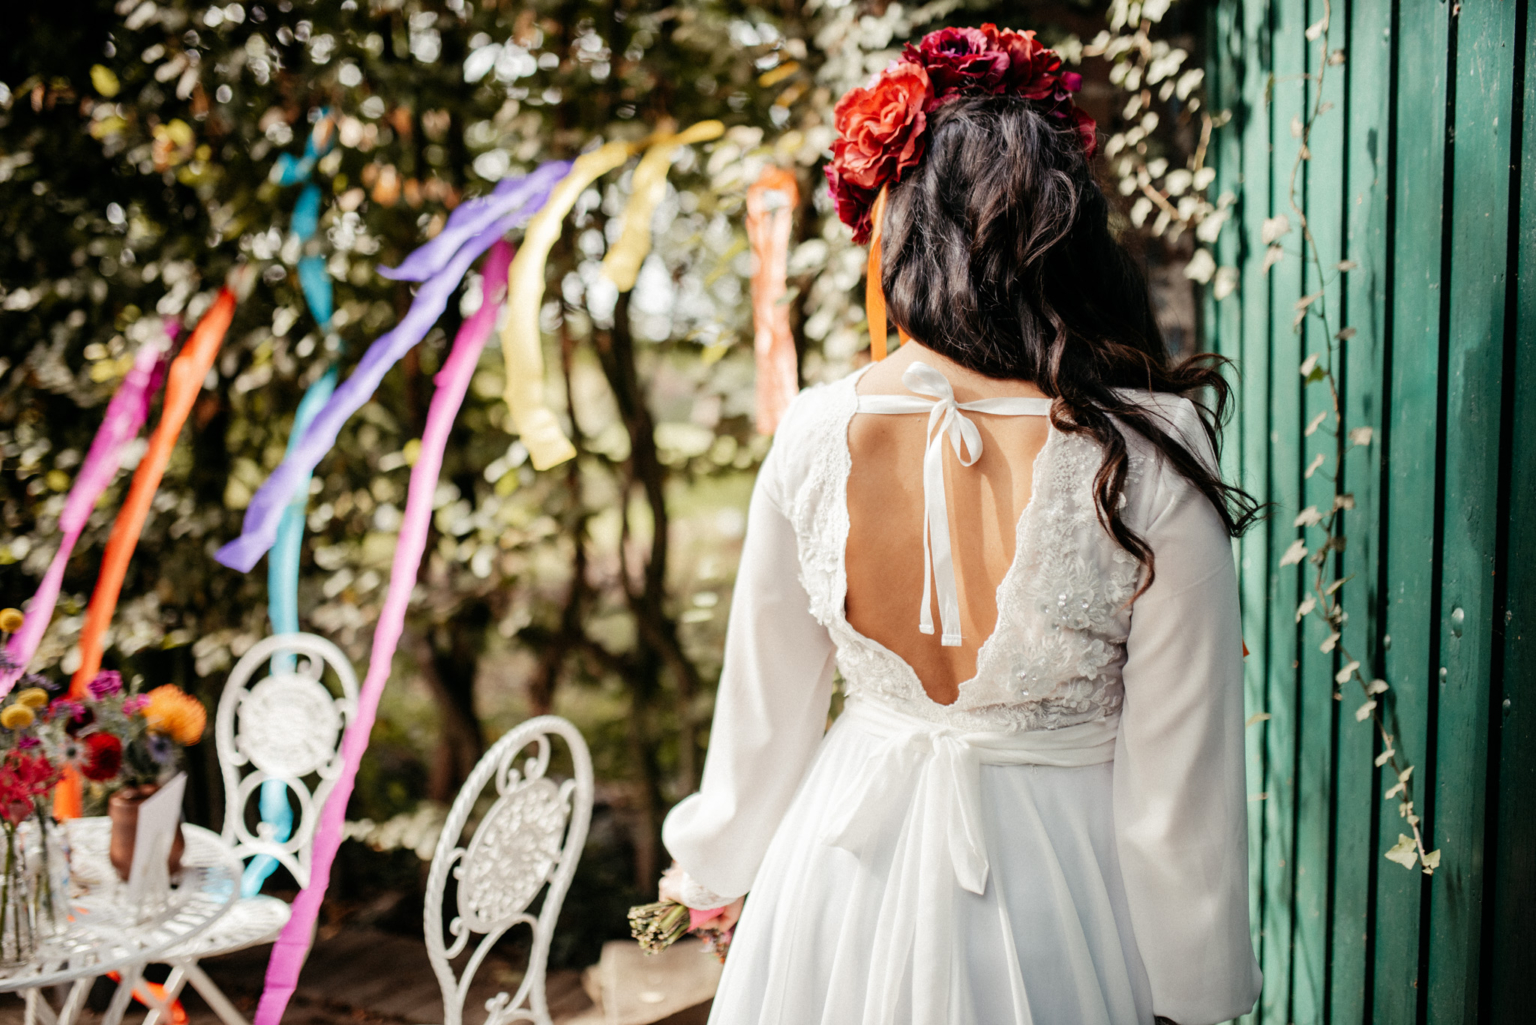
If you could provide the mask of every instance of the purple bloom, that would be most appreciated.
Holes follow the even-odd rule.
[[[17,684],[18,688],[36,687],[51,693],[57,693],[64,687],[61,683],[39,673],[31,673],[23,677]]]
[[[40,746],[41,742],[37,737],[29,735],[23,735],[16,740],[16,746],[20,749],[25,749]]]
[[[160,765],[168,765],[173,762],[176,752],[174,742],[168,737],[161,734],[152,733],[147,736],[146,745],[148,752],[153,760]]]
[[[123,688],[122,678],[119,672],[111,670],[105,670],[98,673],[94,679],[87,686],[93,699],[98,701],[121,692]]]

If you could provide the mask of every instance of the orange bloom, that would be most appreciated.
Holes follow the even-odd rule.
[[[195,744],[201,739],[206,726],[207,715],[202,703],[175,686],[167,684],[153,689],[146,695],[147,703],[142,712],[150,731],[168,736],[183,747]]]

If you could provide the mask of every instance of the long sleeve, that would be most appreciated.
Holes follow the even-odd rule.
[[[1155,581],[1134,603],[1123,676],[1125,696],[1114,763],[1114,812],[1118,849],[1134,931],[1151,986],[1154,1012],[1183,1025],[1210,1025],[1248,1012],[1257,998],[1262,980],[1250,940],[1244,747],[1242,650],[1237,586],[1229,540],[1213,506],[1197,491],[1168,470],[1153,495],[1151,521],[1144,534],[1155,554]]]
[[[800,581],[796,534],[783,509],[777,470],[784,457],[782,435],[764,465],[751,499],[744,548],[733,593],[722,671],[701,788],[674,807],[664,822],[663,839],[669,852],[694,882],[729,900],[749,890],[769,844],[823,736],[831,699],[834,646],[825,628],[809,613],[809,599]]]

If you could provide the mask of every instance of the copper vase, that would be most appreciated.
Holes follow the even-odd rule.
[[[125,786],[110,797],[108,807],[111,829],[109,859],[120,879],[126,882],[129,877],[135,851],[140,804],[159,789],[158,783],[136,786]],[[171,879],[176,878],[180,871],[185,842],[179,826],[172,843],[168,863]]]

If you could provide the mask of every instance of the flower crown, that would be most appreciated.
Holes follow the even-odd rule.
[[[927,116],[945,104],[968,95],[1010,95],[1043,102],[1054,117],[1071,118],[1089,159],[1098,149],[1094,120],[1074,104],[1071,95],[1081,87],[1081,75],[1063,70],[1060,56],[1037,40],[1033,31],[1016,31],[985,24],[978,28],[947,28],[926,35],[916,47],[907,44],[899,61],[880,74],[868,88],[854,88],[835,107],[835,125],[840,137],[833,144],[833,158],[825,170],[840,219],[854,229],[854,242],[864,245],[871,235],[873,205],[882,188],[919,162],[926,148]]]

